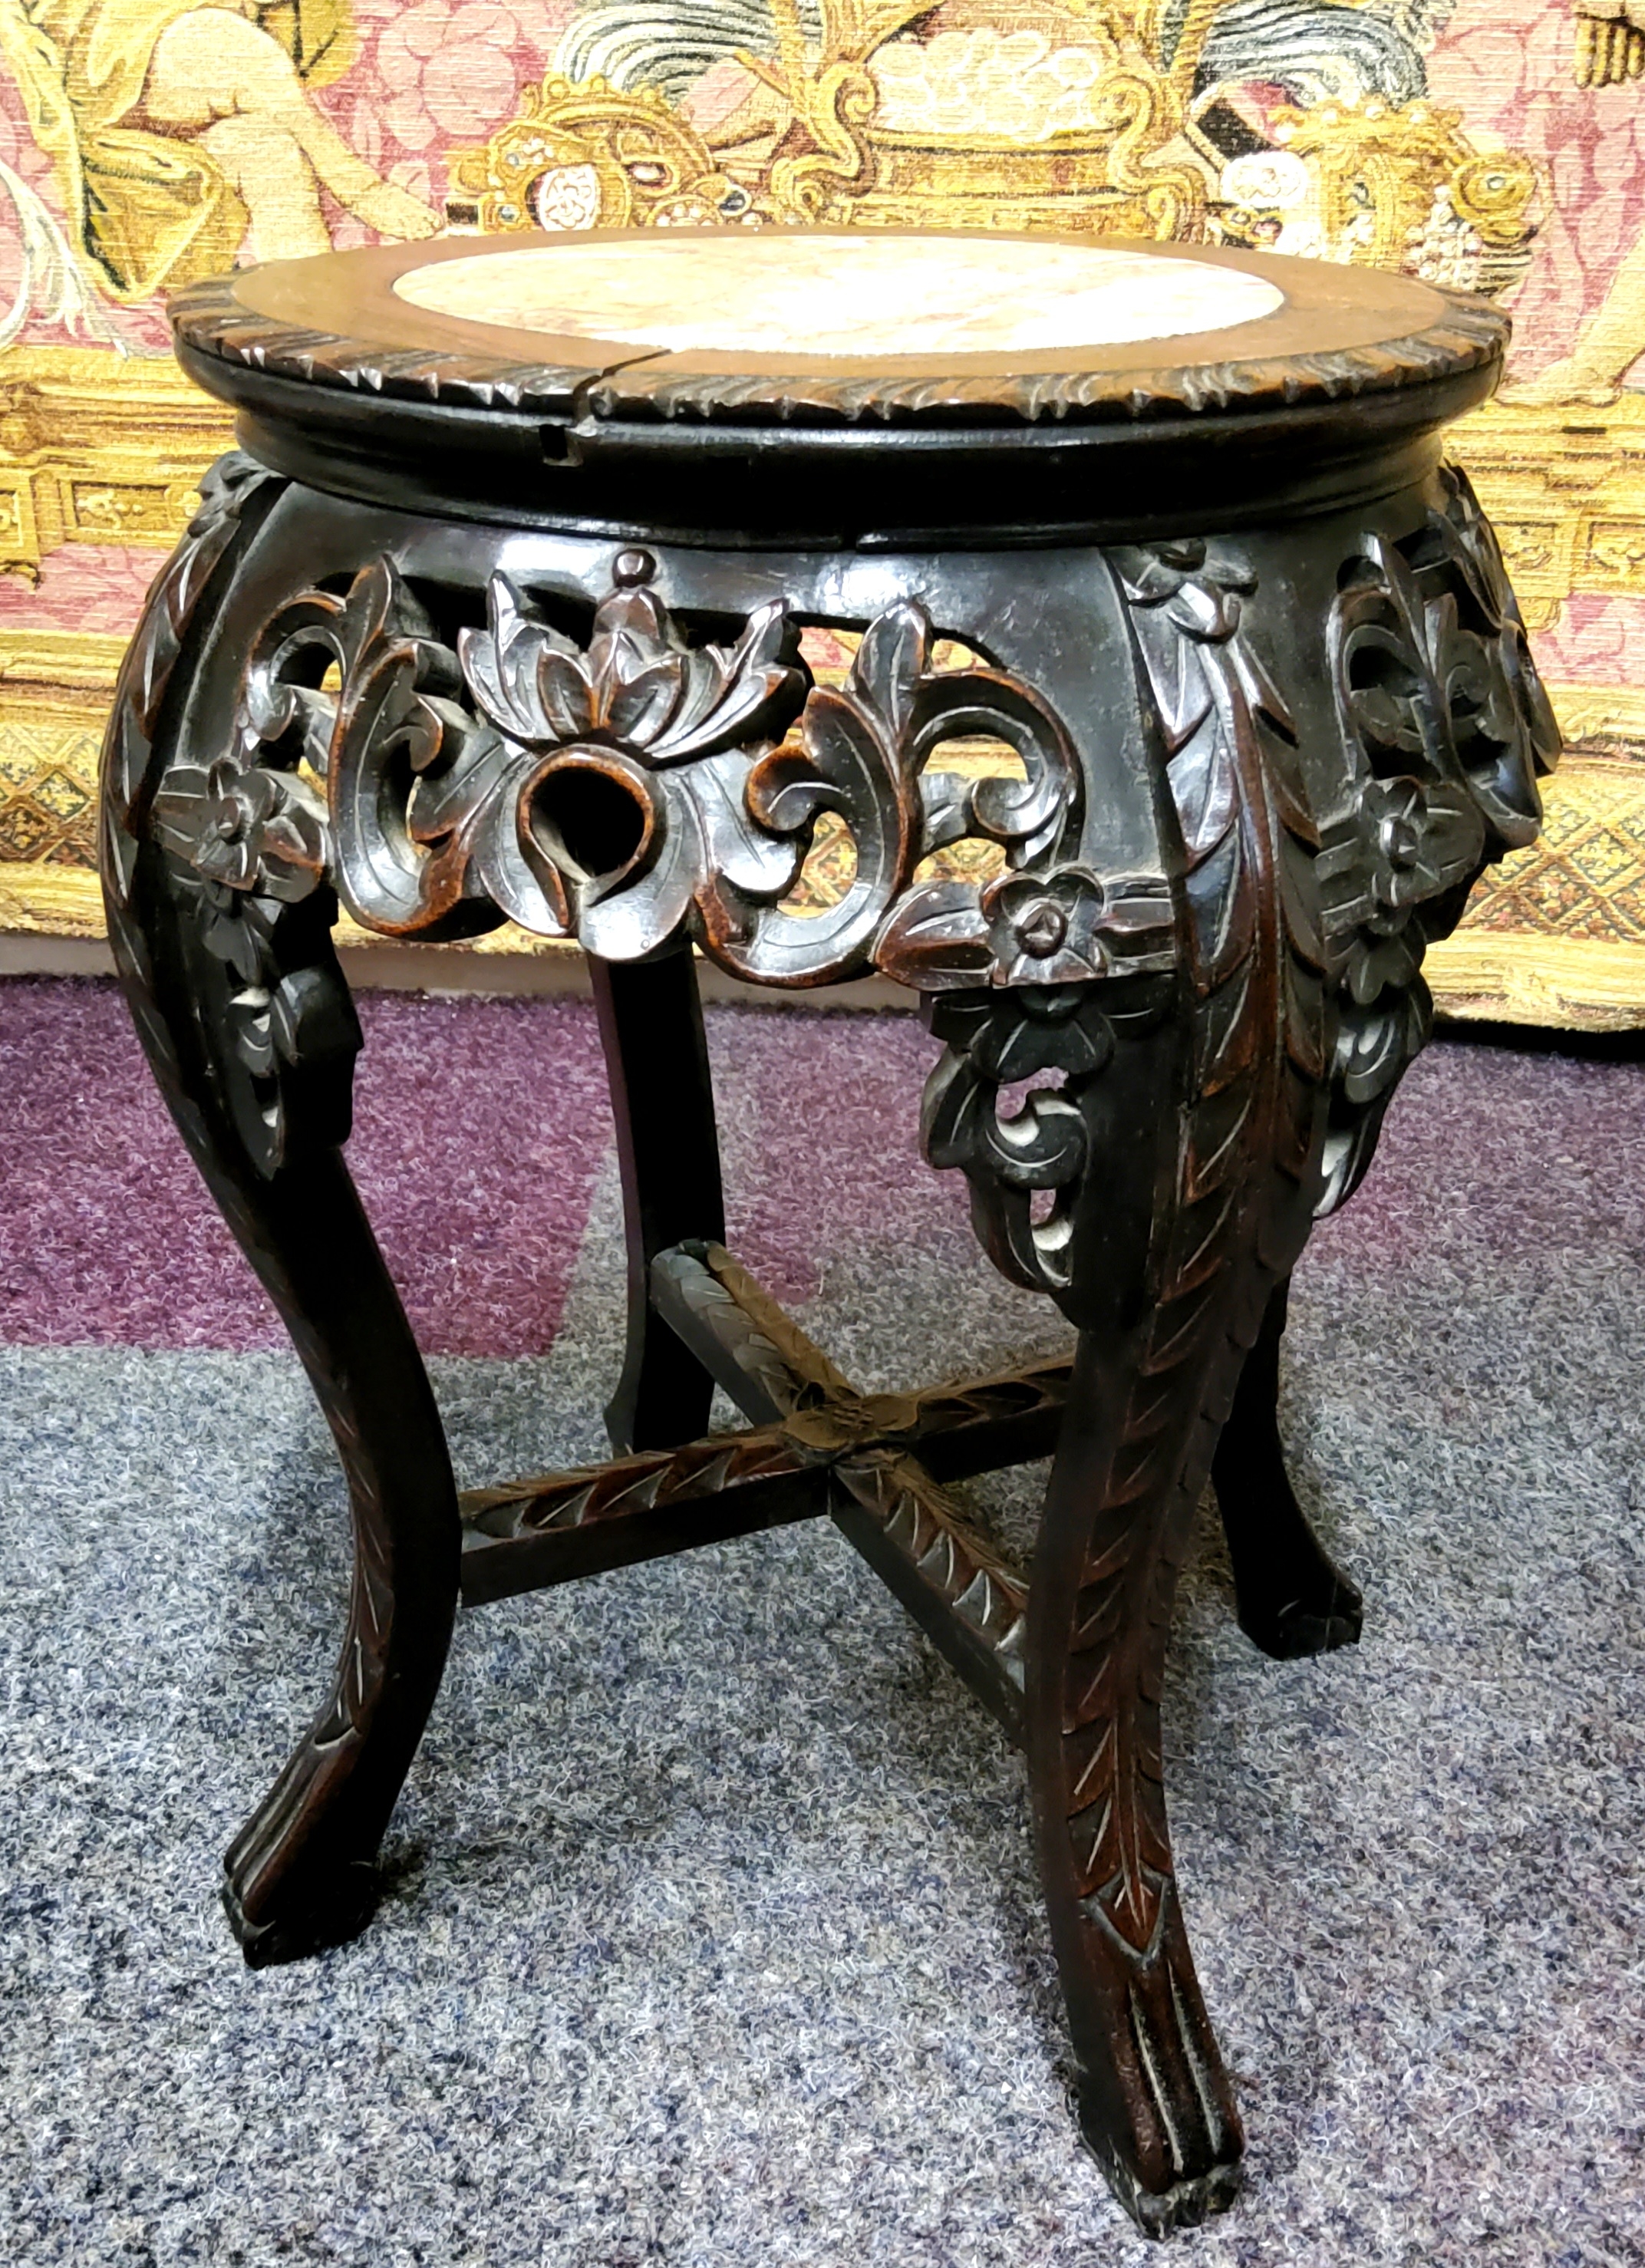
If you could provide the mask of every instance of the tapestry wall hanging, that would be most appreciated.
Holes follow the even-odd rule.
[[[1645,0],[0,0],[0,929],[98,934],[92,803],[100,724],[124,639],[228,425],[171,365],[161,306],[167,290],[238,261],[441,232],[799,222],[1066,230],[1239,245],[1391,267],[1489,295],[1513,312],[1516,342],[1501,398],[1460,430],[1458,451],[1496,525],[1571,747],[1539,844],[1501,867],[1429,966],[1443,1007],[1564,1024],[1645,1023]]]

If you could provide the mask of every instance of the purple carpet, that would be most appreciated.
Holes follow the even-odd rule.
[[[571,999],[442,1001],[367,993],[350,1165],[420,1340],[430,1354],[540,1355],[554,1342],[612,1132],[592,1005]],[[229,1240],[158,1098],[117,989],[107,983],[15,980],[0,986],[0,1343],[255,1350],[284,1344],[277,1318]],[[1417,1064],[1395,1107],[1377,1167],[1355,1204],[1321,1231],[1313,1251],[1384,1278],[1457,1237],[1508,1253],[1531,1242],[1554,1258],[1572,1233],[1612,1233],[1637,1253],[1645,1229],[1645,1067],[1438,1045]],[[709,1018],[727,1167],[730,1241],[778,1298],[802,1302],[816,1292],[820,1254],[857,1241],[952,1237],[965,1219],[961,1178],[931,1174],[918,1159],[918,1098],[935,1047],[911,1016],[721,1009]]]
[[[539,1355],[554,1342],[612,1129],[592,1005],[574,999],[441,1001],[366,994],[359,1004],[367,1041],[358,1076],[350,1165],[421,1343],[429,1353],[480,1356]],[[116,987],[41,980],[0,984],[0,1344],[89,1344],[247,1351],[284,1344],[277,1316],[233,1248],[159,1099]],[[801,1017],[751,1010],[712,1018],[730,1167],[732,1225],[737,1248],[780,1298],[802,1301],[815,1292],[820,1224],[915,1233],[933,1207],[964,1212],[955,1178],[926,1176],[916,1157],[919,1088],[934,1047],[912,1019],[888,1016]]]

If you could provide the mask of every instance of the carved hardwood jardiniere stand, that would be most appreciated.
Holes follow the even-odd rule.
[[[1280,1659],[1351,1642],[1361,1606],[1296,1508],[1274,1425],[1286,1285],[1314,1219],[1353,1192],[1428,1015],[1419,965],[1486,863],[1533,836],[1556,739],[1494,542],[1440,434],[1495,382],[1503,319],[1410,280],[1250,256],[985,239],[727,232],[387,248],[245,272],[177,302],[184,365],[239,409],[243,450],[218,467],[131,646],[107,743],[103,828],[109,925],[140,1032],[183,1135],[307,1366],[350,1479],[357,1562],[336,1690],[228,1857],[227,1908],[252,1962],[287,1960],[356,1933],[373,1908],[374,1854],[436,1692],[455,1609],[800,1518],[831,1516],[1027,1753],[1043,1878],[1081,2077],[1080,2119],[1124,2204],[1151,2231],[1200,2218],[1232,2194],[1243,2138],[1184,1935],[1163,1799],[1159,1697],[1174,1583],[1207,1476],[1227,1523],[1243,1628]],[[458,1497],[424,1369],[343,1163],[358,1030],[329,936],[337,907],[396,938],[463,939],[509,918],[587,952],[616,1102],[631,1264],[628,1358],[609,1411],[615,1462]],[[1079,1331],[1073,1361],[892,1395],[859,1395],[727,1254],[692,946],[749,981],[805,988],[879,972],[917,991],[944,1050],[925,1099],[926,1156],[968,1176],[978,1233],[1005,1274],[1053,1298]],[[958,1478],[1056,1452],[1033,1565],[1011,1567],[949,1493]],[[824,914],[787,902],[822,819],[850,836],[855,873]],[[858,635],[845,681],[815,685],[800,654],[807,624]],[[1015,751],[1014,777],[944,767],[944,748],[984,735]],[[715,1381],[742,1407],[746,1431],[706,1432]],[[989,849],[963,880],[927,862],[966,839]]]

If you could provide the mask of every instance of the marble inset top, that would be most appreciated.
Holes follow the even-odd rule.
[[[865,232],[820,235],[785,231],[646,232],[631,237],[479,253],[411,269],[394,282],[395,294],[419,309],[497,327],[667,351],[870,358],[909,355],[1075,351],[1224,329],[1265,317],[1286,304],[1283,291],[1258,276],[1208,262],[1081,244]]]

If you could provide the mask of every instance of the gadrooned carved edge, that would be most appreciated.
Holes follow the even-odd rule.
[[[1446,312],[1424,330],[1363,348],[1258,359],[1122,371],[939,377],[679,375],[668,357],[632,361],[614,371],[419,349],[396,351],[383,342],[305,328],[247,308],[232,274],[190,285],[173,296],[168,309],[177,340],[197,352],[252,372],[396,400],[505,411],[564,411],[571,403],[597,418],[786,424],[975,424],[985,412],[1022,423],[1134,422],[1206,411],[1251,412],[1339,400],[1426,384],[1500,361],[1511,328],[1502,312],[1467,295],[1436,290]]]

